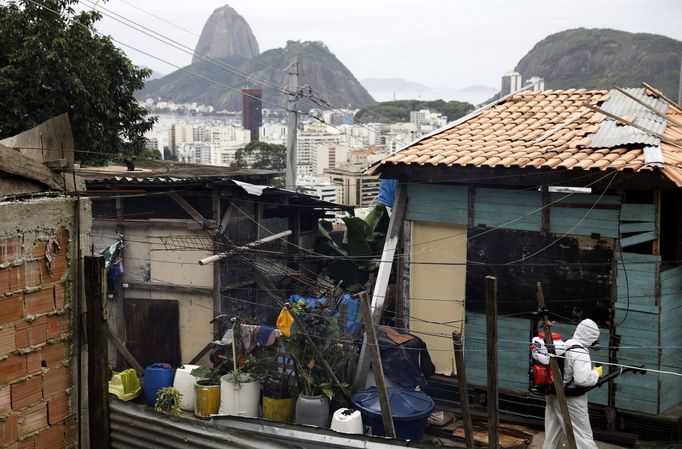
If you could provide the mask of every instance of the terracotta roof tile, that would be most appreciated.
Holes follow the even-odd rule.
[[[382,165],[389,164],[405,165],[416,164],[446,166],[526,167],[531,168],[544,167],[566,169],[610,169],[641,171],[651,171],[651,167],[646,166],[642,146],[632,145],[614,148],[588,148],[592,143],[590,136],[598,132],[602,123],[609,119],[604,114],[585,108],[586,104],[600,106],[611,98],[607,91],[576,89],[533,92],[528,91],[520,92],[452,127],[418,141],[406,148],[384,158],[375,170],[381,170]],[[667,164],[662,170],[670,179],[682,186],[682,144],[670,144],[661,142],[661,151]],[[673,140],[682,140],[682,128],[669,121],[664,135]],[[668,114],[682,122],[682,110],[670,106]]]

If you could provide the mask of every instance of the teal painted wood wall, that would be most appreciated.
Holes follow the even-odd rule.
[[[664,371],[682,372],[682,267],[675,267],[661,272],[661,344],[662,348],[660,369]],[[676,376],[661,374],[660,379],[661,398],[660,403],[660,412],[664,412],[682,402],[682,379]]]
[[[530,321],[526,319],[499,316],[498,321],[498,375],[500,388],[515,390],[521,392],[527,392],[528,385],[530,328]],[[467,316],[467,321],[465,329],[465,358],[467,379],[470,384],[480,386],[487,386],[487,380],[486,319],[484,314],[469,312]],[[590,402],[603,405],[607,403],[608,393],[607,386],[591,391],[589,398]],[[561,333],[562,339],[567,340],[571,337],[575,329],[574,325],[556,323],[552,331]],[[603,362],[609,360],[607,351],[591,352],[592,361],[597,362]],[[608,329],[601,329],[601,341],[608,341]]]
[[[614,313],[617,334],[621,336],[621,348],[618,352],[618,362],[625,364],[644,364],[650,368],[681,372],[682,354],[679,348],[682,342],[682,266],[661,272],[660,257],[625,252],[617,261],[616,298]],[[618,196],[552,193],[550,197],[550,229],[551,233],[619,238],[623,247],[652,240],[655,236],[655,210],[652,204],[621,204]],[[473,202],[473,225],[531,231],[541,231],[542,194],[538,191],[482,188],[475,188]],[[679,377],[648,372],[645,376],[626,374],[616,380],[616,406],[621,409],[653,414],[660,413],[682,402],[682,382]],[[448,185],[409,184],[407,188],[408,196],[406,215],[408,220],[463,224],[469,224],[469,192],[466,186]],[[528,382],[528,359],[529,321],[517,318],[500,317],[498,334],[502,337],[499,344],[500,387],[525,392]],[[473,385],[486,385],[485,319],[481,314],[467,313],[466,336],[467,376]],[[590,402],[606,404],[608,390],[605,386],[590,393]],[[595,360],[607,361],[608,351],[604,350],[593,355]],[[564,336],[572,334],[572,327],[558,324]],[[602,344],[606,347],[609,332],[602,330]],[[655,297],[658,288],[660,300]]]
[[[620,198],[616,196],[606,196],[579,194],[567,194],[551,193],[550,198],[550,233],[591,236],[596,233],[604,237],[614,238],[618,236],[619,216],[618,209],[602,209],[598,207],[612,207],[620,204]],[[542,219],[542,193],[538,191],[479,188],[474,189],[473,225],[477,226],[496,227],[508,229],[540,232]],[[406,210],[406,220],[426,221],[467,225],[469,221],[469,193],[466,186],[450,185],[411,184],[407,185],[408,199]]]

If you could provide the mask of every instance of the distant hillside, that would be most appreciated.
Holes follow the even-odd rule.
[[[433,101],[438,99],[442,99],[446,101],[462,101],[474,104],[478,104],[497,92],[497,88],[481,85],[471,86],[460,89],[449,87],[431,87],[418,83],[396,78],[370,78],[361,80],[361,83],[377,101],[387,101],[411,99],[423,101]]]
[[[664,91],[667,96],[677,99],[680,70],[680,57],[682,53],[682,42],[659,35],[640,33],[631,33],[608,29],[588,29],[580,28],[560,32],[549,36],[538,43],[520,60],[515,70],[521,73],[524,80],[534,76],[539,76],[545,78],[545,87],[552,89],[576,88],[599,89],[610,89],[617,85],[627,87],[638,86],[644,81]]]
[[[285,69],[295,57],[299,58],[300,66],[299,85],[309,85],[314,87],[317,94],[321,94],[335,107],[361,108],[374,102],[373,98],[351,73],[322,42],[299,42],[289,41],[285,48],[272,49],[250,59],[235,55],[218,60],[252,75],[254,81],[249,82],[243,77],[206,61],[197,62],[184,69],[237,89],[245,87],[263,88],[263,108],[273,108],[272,102],[284,108],[288,98],[275,88],[266,86],[256,79],[266,80],[278,86],[287,86],[287,73]],[[239,93],[193,75],[181,69],[160,79],[147,82],[144,89],[136,93],[137,99],[158,98],[183,103],[195,102],[213,106],[218,110],[240,111],[242,107],[242,98]]]
[[[454,101],[446,102],[442,100],[430,101],[406,100],[399,100],[377,103],[373,104],[362,109],[356,114],[356,119],[366,122],[389,122],[393,123],[402,122],[409,122],[410,116],[410,111],[428,109],[433,112],[439,112],[447,116],[448,121],[452,121],[465,115],[475,109],[470,103]]]

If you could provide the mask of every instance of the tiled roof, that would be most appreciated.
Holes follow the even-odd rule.
[[[619,91],[583,90],[569,89],[563,90],[529,91],[519,92],[496,104],[478,111],[445,127],[384,158],[372,171],[377,173],[386,165],[503,167],[565,169],[582,169],[649,171],[656,168],[651,159],[661,152],[666,166],[661,170],[679,186],[682,186],[682,145],[667,144],[655,135],[662,132],[666,138],[682,141],[682,128],[666,119],[673,116],[682,122],[682,115],[679,109],[655,97],[652,91],[641,89],[630,89],[625,92],[666,113],[664,119]],[[643,126],[654,133],[645,132],[623,124],[588,107],[595,107]],[[645,147],[649,156],[645,159]]]

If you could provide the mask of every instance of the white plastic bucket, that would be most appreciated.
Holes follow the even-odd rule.
[[[232,378],[232,374],[228,374],[221,377],[221,402],[219,414],[246,417],[259,418],[260,392],[260,383],[251,381],[248,374],[243,374],[239,377],[240,382],[237,386],[231,382]]]
[[[351,434],[363,434],[363,428],[362,417],[360,411],[346,408],[341,408],[334,412],[331,423],[331,430],[342,433]]]
[[[195,402],[195,388],[196,378],[190,374],[192,370],[200,367],[197,365],[183,365],[176,370],[173,387],[179,391],[182,395],[180,403],[180,409],[187,411],[193,411]]]

